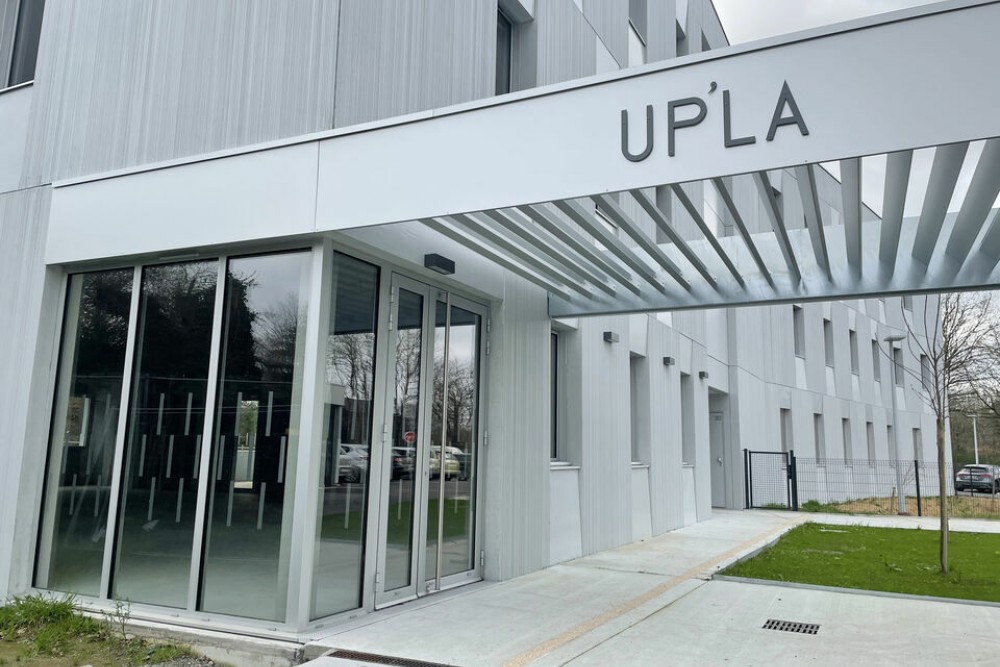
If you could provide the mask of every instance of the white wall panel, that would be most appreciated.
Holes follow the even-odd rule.
[[[291,2],[172,0],[165,2],[106,0],[47,0],[36,78],[36,109],[29,138],[29,160],[24,182],[29,185],[313,132],[332,127],[340,1],[334,0],[298,0]]]
[[[311,143],[243,154],[220,161],[206,161],[55,188],[46,262],[65,263],[82,259],[159,252],[298,235],[314,232],[316,188],[317,144]]]
[[[620,67],[628,67],[628,44],[627,40],[629,0],[583,0],[583,11],[584,15],[601,41],[617,62]]]
[[[0,194],[0,290],[0,309],[3,325],[0,329],[0,423],[0,517],[0,598],[4,598],[8,590],[19,592],[28,582],[34,533],[31,529],[37,517],[36,496],[32,491],[40,487],[41,467],[44,463],[45,441],[30,439],[29,409],[36,408],[34,417],[40,417],[43,433],[47,428],[47,409],[42,400],[32,405],[32,385],[44,387],[49,381],[48,366],[35,367],[36,346],[42,325],[53,326],[51,314],[42,309],[43,288],[46,274],[43,259],[45,232],[51,192],[48,187]]]

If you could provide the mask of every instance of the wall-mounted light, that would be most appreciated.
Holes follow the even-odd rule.
[[[700,371],[699,374],[699,378],[703,380],[708,379],[710,374],[706,371]]]
[[[605,342],[610,343],[618,343],[620,339],[618,334],[614,332],[610,331],[604,331],[603,334],[603,338]]]
[[[675,364],[675,360],[673,357],[669,356],[664,356],[663,359],[663,364],[666,366],[670,366]]]
[[[455,261],[438,254],[433,253],[424,255],[424,267],[443,275],[450,275],[455,273]]]

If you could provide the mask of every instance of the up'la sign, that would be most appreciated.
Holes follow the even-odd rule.
[[[693,127],[699,125],[708,115],[708,106],[704,99],[697,97],[688,97],[669,101],[667,105],[667,134],[668,156],[675,156],[675,136],[678,129]],[[784,82],[778,97],[766,136],[766,141],[773,141],[779,128],[795,124],[803,137],[810,133],[787,82]],[[650,157],[654,146],[654,110],[652,105],[646,105],[646,139],[644,151],[633,154],[629,149],[629,126],[628,113],[626,109],[621,110],[621,152],[629,161],[638,162]],[[754,144],[758,140],[755,135],[732,137],[732,104],[729,90],[722,90],[723,136],[725,148]],[[694,114],[678,119],[677,112],[686,107],[694,108]],[[712,81],[710,92],[714,92],[718,84]]]

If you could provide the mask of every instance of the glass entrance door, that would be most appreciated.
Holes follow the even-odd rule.
[[[375,606],[380,607],[403,601],[468,580],[480,579],[476,510],[482,332],[485,311],[484,307],[397,275],[392,280],[387,362],[387,418],[384,434]]]

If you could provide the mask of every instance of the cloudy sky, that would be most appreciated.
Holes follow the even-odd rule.
[[[929,3],[933,0],[715,0],[715,4],[730,40],[734,44],[815,27]]]

